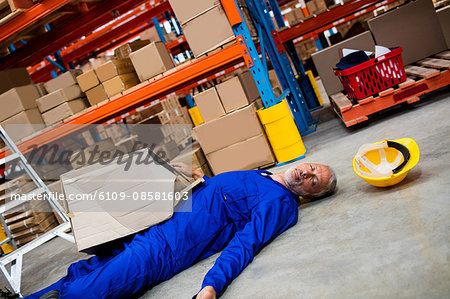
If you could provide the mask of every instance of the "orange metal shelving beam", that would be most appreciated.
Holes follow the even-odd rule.
[[[33,6],[21,14],[17,16],[8,22],[0,26],[0,43],[4,41],[8,38],[17,33],[25,29],[32,24],[38,21],[56,10],[69,3],[73,0],[45,0],[40,3]]]

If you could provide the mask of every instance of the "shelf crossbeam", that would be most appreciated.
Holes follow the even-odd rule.
[[[40,3],[33,6],[21,14],[12,19],[8,22],[0,26],[0,44],[4,41],[15,34],[25,29],[31,25],[65,5],[73,1],[71,0],[45,0]]]

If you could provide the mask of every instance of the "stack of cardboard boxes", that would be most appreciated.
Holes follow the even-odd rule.
[[[93,70],[88,71],[78,76],[77,80],[82,90],[86,93],[89,103],[93,105],[103,102],[117,95],[120,95],[122,91],[132,87],[139,83],[138,79],[133,66],[129,58],[124,58],[120,59],[113,59],[99,66]]]
[[[127,43],[119,47],[114,50],[114,54],[117,59],[122,59],[129,58],[130,53],[131,53],[149,44],[150,44],[150,40],[146,39],[140,39],[142,40],[138,40],[131,42]]]
[[[84,94],[81,90],[75,78],[77,76],[82,72],[79,70],[71,70],[49,81],[44,85],[48,94],[42,96],[36,100],[37,105],[44,121],[48,125],[55,124],[83,110],[89,106]]]
[[[186,144],[188,144],[191,138],[191,132],[190,128],[192,124],[187,113],[187,109],[181,106],[177,96],[170,96],[161,102],[150,107],[152,112],[149,116],[149,113],[145,111],[141,111],[138,115],[133,116],[131,121],[139,124],[133,128],[139,136],[139,140],[149,145],[157,145],[156,152],[159,148],[164,151],[167,159],[170,160],[177,156],[180,148],[184,148]],[[146,117],[138,121],[138,118],[142,118],[143,116]]]
[[[307,2],[306,1],[306,6],[310,15],[318,15],[326,11],[327,11],[327,6],[324,0],[311,0]]]
[[[33,240],[48,231],[57,226],[59,222],[55,216],[48,202],[44,200],[32,200],[5,212],[3,215],[6,225],[11,232],[14,240],[19,247]],[[23,175],[12,180],[10,180],[0,185],[0,194],[3,203],[5,199],[10,200],[11,195],[16,194],[20,195],[29,193],[37,187],[32,180],[26,175]]]
[[[312,37],[301,41],[295,44],[295,48],[301,60],[301,61],[305,61],[310,58],[311,58],[311,55],[317,51],[317,47],[314,39]]]
[[[246,72],[221,83],[216,86],[194,96],[194,100],[205,122],[193,129],[215,175],[223,172],[237,170],[247,170],[265,166],[274,163],[274,158],[256,114],[256,110],[262,105],[257,100],[260,95],[250,72]]]
[[[32,83],[30,76],[25,68],[0,71],[0,105],[3,109],[0,109],[0,123],[7,131],[10,136],[14,141],[18,141],[44,128],[44,122],[37,107],[36,101],[40,96],[38,90]]]
[[[291,10],[284,14],[284,17],[291,27],[292,26],[300,22],[305,19],[305,17],[302,10],[300,6],[298,8],[296,5],[292,5],[292,6],[284,8],[287,10],[289,7],[290,9]]]
[[[193,143],[191,147],[186,148],[186,150],[180,153],[176,158],[171,161],[171,163],[179,162],[183,163],[187,165],[191,165],[193,169],[201,170],[203,174],[209,177],[214,176],[209,166],[205,156],[199,144],[200,143]]]
[[[217,48],[235,40],[235,36],[225,13],[219,1],[213,0],[197,0],[193,1],[177,0],[169,0],[171,6],[180,23],[188,43],[195,57],[200,56]]]

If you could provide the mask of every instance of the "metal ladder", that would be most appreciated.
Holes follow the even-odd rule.
[[[21,289],[21,283],[23,256],[30,251],[38,247],[48,241],[56,237],[60,237],[73,243],[75,243],[74,237],[64,232],[71,228],[69,219],[58,202],[54,199],[53,195],[34,169],[32,167],[13,141],[0,124],[0,136],[11,151],[11,155],[5,157],[0,160],[0,165],[9,163],[18,160],[23,168],[37,186],[37,188],[27,194],[27,198],[32,198],[39,194],[43,194],[57,214],[59,215],[64,222],[55,228],[38,237],[32,241],[19,248],[18,249],[6,224],[3,217],[3,213],[26,202],[22,200],[15,200],[7,202],[0,209],[0,220],[7,238],[1,241],[0,245],[8,243],[16,249],[0,259],[0,269],[11,290],[22,298]],[[11,264],[11,272],[6,268],[7,264]]]

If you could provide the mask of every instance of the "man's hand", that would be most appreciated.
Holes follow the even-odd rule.
[[[203,177],[203,173],[199,170],[190,168],[189,166],[184,163],[180,162],[171,163],[172,166],[184,174],[188,176],[191,176],[196,180]]]
[[[213,287],[211,286],[206,286],[198,293],[196,298],[199,299],[216,299],[216,293]]]

